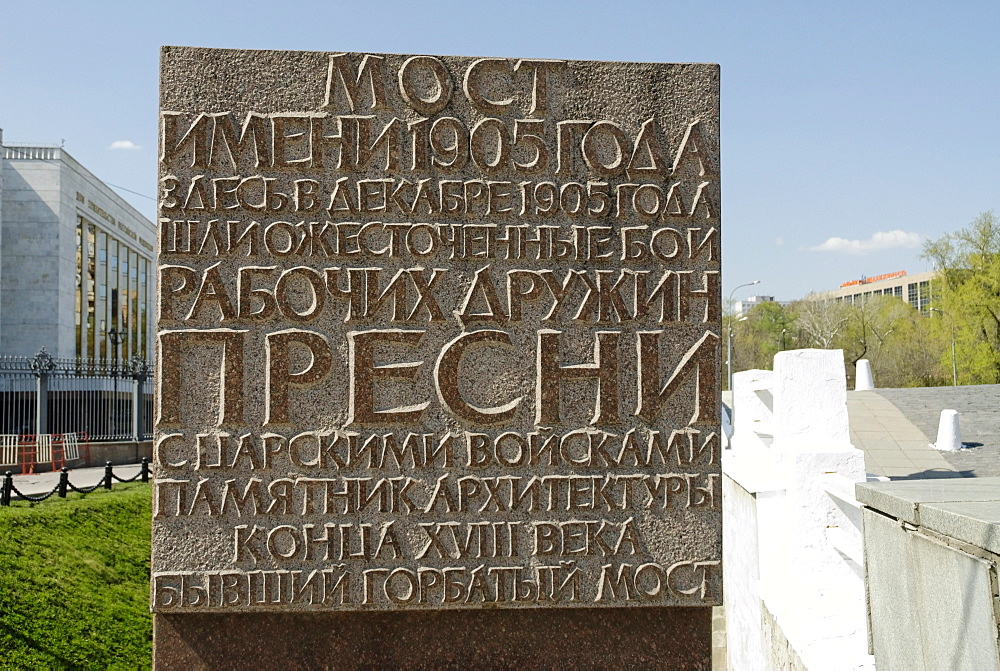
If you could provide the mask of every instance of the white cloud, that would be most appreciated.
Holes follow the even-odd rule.
[[[108,148],[112,150],[138,150],[142,147],[138,145],[129,140],[117,140],[112,142]]]
[[[783,237],[779,236],[775,238],[774,243],[775,245],[779,246],[783,245],[785,241],[784,241]]]
[[[914,232],[906,232],[899,229],[885,232],[881,231],[874,233],[868,240],[851,240],[839,237],[831,237],[819,245],[808,248],[811,251],[824,251],[858,255],[898,248],[912,248],[919,247],[923,241],[923,236]]]

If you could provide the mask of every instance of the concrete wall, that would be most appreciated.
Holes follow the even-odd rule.
[[[768,656],[768,662],[766,667],[767,671],[806,671],[810,669],[804,663],[789,640],[784,636],[784,632],[772,613],[764,606],[762,610],[762,633],[764,644],[764,648]],[[840,662],[835,659],[829,668],[839,668],[832,665]]]
[[[115,443],[97,443],[91,444],[88,457],[85,466],[98,466],[103,465],[110,461],[113,465],[138,463],[143,457],[152,461],[152,441],[144,441],[134,442],[124,441]]]
[[[1000,478],[980,478],[872,483],[857,486],[858,499],[863,502],[864,538],[871,645],[880,671],[930,671],[938,669],[961,671],[1000,671],[1000,649],[997,641],[1000,603],[997,574],[1000,546]]]
[[[762,604],[755,588],[759,580],[759,550],[757,530],[756,505],[753,493],[749,492],[730,477],[723,477],[723,499],[725,503],[723,537],[725,560],[723,565],[724,579],[724,602],[727,632],[727,653],[730,660],[764,660],[763,639],[761,630]]]
[[[152,461],[152,441],[123,441],[119,442],[80,444],[80,459],[66,464],[70,468],[78,468],[103,466],[109,461],[114,465],[139,463],[143,457]],[[51,463],[34,464],[33,471],[39,473],[51,470]]]

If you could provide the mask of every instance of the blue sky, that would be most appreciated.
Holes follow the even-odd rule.
[[[930,269],[919,257],[921,241],[965,226],[982,211],[1000,208],[1000,53],[997,48],[1000,2],[685,2],[363,2],[172,1],[149,3],[26,1],[7,8],[0,37],[0,122],[6,142],[60,143],[102,180],[146,196],[119,192],[149,218],[154,218],[158,52],[161,45],[680,62],[719,62],[722,67],[722,136],[724,293],[757,278],[761,286],[739,291],[793,299],[866,275]]]

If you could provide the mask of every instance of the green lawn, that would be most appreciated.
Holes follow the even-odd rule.
[[[148,668],[151,663],[152,626],[148,606],[150,539],[150,484],[116,485],[112,492],[101,490],[85,496],[70,494],[64,501],[54,497],[37,504],[13,502],[10,508],[0,508],[0,669],[96,668]]]

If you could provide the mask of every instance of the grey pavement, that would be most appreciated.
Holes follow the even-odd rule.
[[[34,474],[13,475],[14,486],[21,492],[30,496],[48,493],[59,482],[59,471]],[[91,487],[99,483],[104,478],[105,467],[69,469],[69,480],[75,487]],[[130,478],[140,472],[141,464],[114,465],[113,472],[117,477],[125,479]]]
[[[894,479],[915,479],[953,477],[1000,477],[1000,385],[975,385],[973,386],[881,389],[848,392],[848,409],[850,418],[852,442],[865,452],[867,471]],[[965,447],[957,452],[941,452],[929,446],[936,438],[940,412],[945,409],[955,409],[959,414],[960,429]]]
[[[866,470],[870,473],[895,479],[958,477],[964,474],[958,472],[942,453],[930,447],[930,441],[924,431],[910,420],[904,410],[882,395],[882,390],[869,391],[852,391],[847,393],[847,403],[850,425],[850,436],[853,444],[865,453]]]
[[[928,436],[930,442],[935,441],[941,409],[953,409],[958,411],[962,440],[968,447],[959,451],[941,453],[956,471],[971,477],[1000,477],[1000,385],[968,385],[970,386],[893,389],[877,389],[878,394],[890,401],[905,414],[908,419]]]

